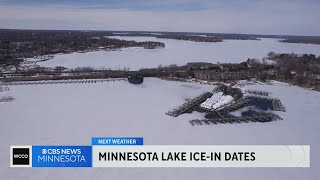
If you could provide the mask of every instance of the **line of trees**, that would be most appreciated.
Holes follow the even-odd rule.
[[[110,33],[103,32],[99,32],[67,31],[44,31],[22,30],[0,30],[0,63],[5,64],[9,60],[13,58],[27,58],[37,56],[41,56],[51,54],[61,53],[82,52],[98,50],[103,49],[116,49],[128,47],[142,47],[150,49],[157,48],[161,48],[165,47],[165,44],[161,42],[146,41],[144,42],[130,41],[111,38],[104,37],[107,35],[110,35]]]

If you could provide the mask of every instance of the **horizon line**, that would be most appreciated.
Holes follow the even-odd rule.
[[[97,31],[104,32],[139,32],[158,33],[184,33],[203,34],[225,34],[244,35],[263,36],[270,36],[289,37],[315,37],[320,38],[320,36],[318,35],[296,35],[288,34],[284,35],[276,34],[265,34],[253,33],[255,34],[247,33],[230,33],[224,32],[226,33],[218,32],[201,32],[183,31],[158,31],[154,30],[150,31],[138,30],[101,30],[97,29],[93,30],[77,29],[36,29],[22,28],[24,29],[18,28],[0,28],[0,31],[7,30],[19,30],[24,31],[22,30],[31,31],[84,31],[99,32]]]

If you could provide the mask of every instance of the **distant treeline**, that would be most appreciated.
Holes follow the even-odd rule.
[[[309,44],[313,44],[320,45],[320,37],[302,37],[298,38],[300,37],[296,37],[294,38],[290,38],[282,40],[280,40],[280,42],[291,43],[298,43]]]
[[[316,44],[320,44],[320,37],[318,36],[300,36],[278,35],[268,35],[246,34],[238,34],[216,33],[201,33],[179,32],[152,32],[132,31],[119,31],[115,32],[110,32],[110,36],[113,35],[120,36],[118,35],[125,36],[137,36],[152,37],[170,39],[182,40],[186,40],[200,42],[221,42],[224,40],[258,40],[261,38],[268,38],[283,39],[278,41],[280,42],[287,43],[293,43]]]
[[[132,36],[155,37],[161,39],[169,39],[182,40],[198,42],[221,42],[224,40],[230,39],[239,40],[258,40],[258,38],[250,36],[251,35],[246,35],[226,34],[221,34],[209,35],[192,33],[186,34],[188,33],[176,33],[172,32],[158,33],[149,33],[133,32],[129,32],[121,34],[117,33],[113,33],[112,35],[130,36]]]
[[[127,47],[141,47],[151,49],[160,47],[161,48],[165,47],[165,44],[161,42],[155,42],[149,41],[141,42],[131,41],[109,38],[105,37],[106,35],[110,35],[110,33],[106,32],[91,31],[87,32],[81,31],[45,31],[23,30],[0,30],[0,63],[5,63],[9,60],[20,58],[27,58],[37,56],[60,53],[83,52],[99,50],[104,49],[104,50],[124,48]]]

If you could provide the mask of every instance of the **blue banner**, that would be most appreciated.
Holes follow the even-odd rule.
[[[92,138],[92,145],[127,145],[125,146],[132,145],[143,145],[143,138],[141,137],[116,137],[108,138],[110,137],[105,138],[101,137],[102,138],[96,137],[94,138]]]
[[[92,146],[32,146],[32,167],[92,167]]]

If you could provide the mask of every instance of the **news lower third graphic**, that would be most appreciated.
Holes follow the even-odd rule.
[[[32,146],[32,167],[92,167],[92,146]]]
[[[93,137],[91,145],[77,146],[68,145],[60,146],[10,146],[10,167],[52,168],[57,167],[60,168],[68,168],[115,167],[310,167],[310,145],[144,145],[144,139],[141,137]]]

